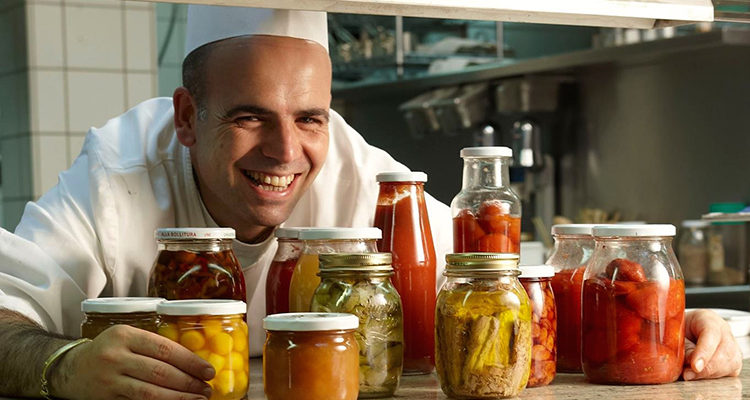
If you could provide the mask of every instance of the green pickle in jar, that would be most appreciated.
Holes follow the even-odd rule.
[[[359,398],[389,397],[397,390],[403,366],[403,321],[401,300],[390,280],[392,274],[391,253],[340,253],[340,254],[320,254],[320,272],[321,282],[314,293],[311,308],[312,312],[333,312],[355,314],[359,319],[359,326],[354,334],[359,347],[360,381]]]
[[[518,280],[518,255],[507,253],[458,253],[446,255],[447,264],[444,274],[447,279],[437,298],[435,325],[436,343],[436,368],[442,389],[450,398],[500,398],[517,396],[526,385],[529,377],[531,357],[532,339],[531,311],[528,296]]]

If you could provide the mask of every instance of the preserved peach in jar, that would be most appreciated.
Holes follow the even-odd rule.
[[[92,339],[108,328],[118,324],[131,326],[152,332],[157,332],[158,318],[156,310],[158,304],[162,302],[164,298],[142,297],[110,297],[84,300],[81,304],[81,310],[84,314],[84,320],[81,325],[81,337]]]
[[[554,268],[547,265],[539,265],[537,266],[521,266],[519,279],[529,297],[532,315],[532,352],[530,372],[527,387],[535,387],[549,384],[554,378],[556,373],[557,335],[557,322],[555,300],[550,280],[554,273]]]

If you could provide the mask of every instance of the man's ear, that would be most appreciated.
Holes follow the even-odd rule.
[[[178,87],[174,92],[173,96],[174,118],[174,124],[177,137],[181,144],[187,147],[192,146],[196,141],[196,134],[195,127],[197,115],[197,105],[189,91],[184,87]]]

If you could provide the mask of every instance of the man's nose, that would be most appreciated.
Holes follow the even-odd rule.
[[[274,124],[270,130],[265,132],[261,152],[267,157],[275,159],[282,163],[290,162],[296,159],[299,155],[301,151],[301,145],[296,127],[293,121],[280,121]]]

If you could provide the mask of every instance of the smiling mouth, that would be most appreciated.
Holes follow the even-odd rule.
[[[242,170],[242,173],[254,184],[264,190],[280,192],[286,190],[295,178],[295,174],[283,176],[270,175],[255,171]]]

